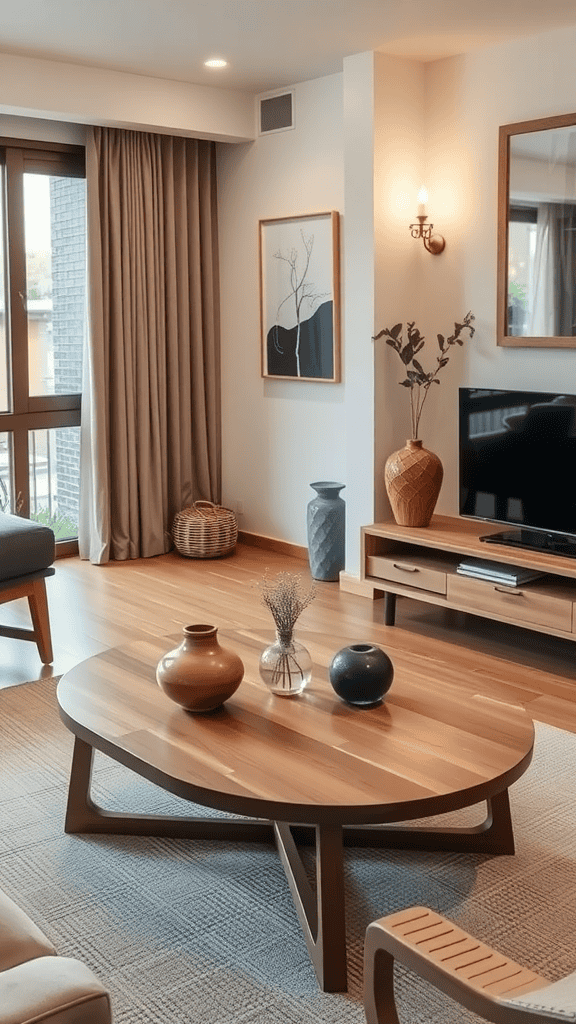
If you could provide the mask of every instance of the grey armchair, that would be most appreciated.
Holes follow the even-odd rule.
[[[10,514],[0,513],[0,604],[27,597],[33,629],[0,625],[0,636],[32,641],[37,645],[40,657],[45,665],[53,662],[53,654],[45,578],[54,574],[55,540],[53,530],[34,521]]]

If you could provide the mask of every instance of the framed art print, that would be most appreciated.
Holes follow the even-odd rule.
[[[325,382],[338,382],[340,378],[340,298],[339,275],[339,216],[336,211],[291,217],[260,220],[259,225],[262,376],[268,378]]]

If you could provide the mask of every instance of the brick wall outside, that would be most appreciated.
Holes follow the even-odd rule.
[[[52,177],[50,181],[52,260],[53,339],[55,392],[63,395],[82,392],[82,372],[86,285],[86,228],[85,205],[86,179]],[[79,483],[80,427],[56,428],[57,511],[77,523],[79,512]]]

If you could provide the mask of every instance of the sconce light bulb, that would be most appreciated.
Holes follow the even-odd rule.
[[[426,216],[426,204],[428,200],[428,194],[426,188],[422,187],[418,193],[418,216]]]
[[[445,239],[439,234],[432,235],[434,225],[428,222],[426,210],[426,204],[428,197],[427,191],[423,186],[418,193],[418,199],[417,216],[418,224],[414,223],[410,225],[410,229],[412,237],[422,239],[425,249],[430,253],[437,255],[444,251],[445,245]]]

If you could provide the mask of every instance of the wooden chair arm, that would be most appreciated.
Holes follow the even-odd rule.
[[[374,922],[367,928],[364,963],[365,993],[365,1010],[368,1024],[398,1024],[393,988],[393,964],[396,959],[462,1005],[495,1024],[533,1024],[553,1020],[576,1020],[576,1016],[568,1017],[561,1012],[557,1017],[548,1009],[539,1014],[536,1000],[530,1005],[514,1004],[511,999],[541,990],[551,985],[550,981],[525,968],[476,939],[442,916],[424,907],[412,907]]]

